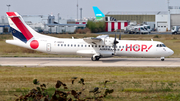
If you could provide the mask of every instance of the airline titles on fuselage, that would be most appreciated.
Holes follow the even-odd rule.
[[[119,45],[116,46],[117,49],[115,50],[120,51],[124,51],[122,50],[127,51],[142,52],[147,52],[151,49],[153,45],[149,45],[149,46],[145,44],[139,45],[141,44],[133,44],[135,45],[131,44],[130,45],[128,44],[125,45],[123,46],[124,45],[120,46],[121,45],[117,46]],[[65,44],[64,41],[58,41],[57,40],[58,46],[65,47],[88,47],[99,48],[99,50],[101,50],[114,51],[114,47],[112,46],[98,45],[94,44],[94,45],[87,44],[89,45],[72,44]],[[54,42],[55,44],[56,42],[57,41]]]

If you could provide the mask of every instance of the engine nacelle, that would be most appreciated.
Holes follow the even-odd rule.
[[[101,51],[100,53],[102,58],[111,57],[115,56],[114,55],[114,52],[112,51]]]
[[[104,44],[108,46],[112,46],[114,43],[114,38],[108,37],[106,38],[105,38],[104,42],[105,40]]]

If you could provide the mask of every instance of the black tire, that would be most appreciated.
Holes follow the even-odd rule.
[[[95,59],[97,61],[99,61],[100,57],[98,56],[96,56]]]
[[[94,61],[93,57],[91,57],[91,60]]]
[[[164,59],[161,59],[161,61],[164,61]]]

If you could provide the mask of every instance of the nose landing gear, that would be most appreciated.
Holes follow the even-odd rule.
[[[164,57],[161,57],[161,61],[164,61],[165,60]]]
[[[91,57],[91,60],[94,61],[99,61],[100,57],[98,56],[94,56],[96,57]]]

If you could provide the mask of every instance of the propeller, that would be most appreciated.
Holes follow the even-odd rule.
[[[119,40],[121,40],[121,31],[119,35]]]
[[[114,49],[114,55],[116,52],[116,44],[120,43],[117,41],[116,40],[116,35],[115,33],[115,38],[113,43]]]

